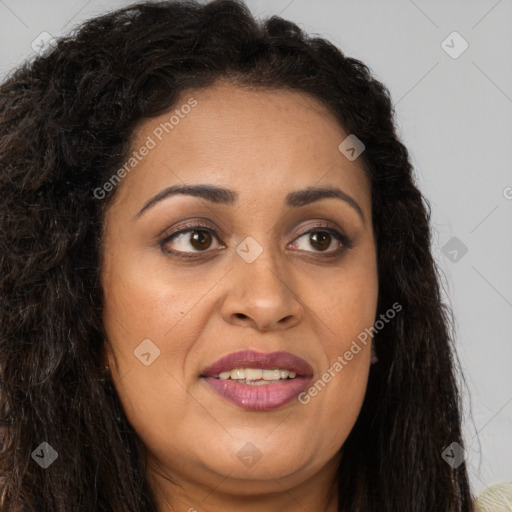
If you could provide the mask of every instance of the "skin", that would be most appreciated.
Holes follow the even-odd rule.
[[[223,356],[242,349],[288,351],[308,361],[315,370],[314,382],[346,351],[361,332],[375,322],[378,291],[376,252],[371,216],[370,186],[360,160],[349,161],[337,147],[348,136],[331,113],[317,100],[303,93],[242,87],[222,82],[206,89],[186,92],[171,110],[182,107],[192,96],[198,103],[160,142],[152,135],[159,124],[169,120],[170,112],[142,123],[133,135],[132,148],[139,149],[151,135],[158,143],[118,185],[115,199],[106,212],[103,246],[102,283],[105,297],[104,322],[108,338],[106,355],[124,410],[147,450],[147,476],[161,511],[336,511],[337,495],[331,492],[341,448],[356,421],[364,398],[370,366],[370,344],[366,345],[306,406],[296,400],[274,411],[248,411],[219,397],[199,378],[200,372]],[[135,217],[148,201],[168,186],[203,183],[231,189],[240,196],[234,205],[220,204],[187,195],[176,195],[159,202]],[[331,197],[294,209],[284,203],[287,193],[310,186],[339,188],[357,202],[365,219],[347,202]],[[206,218],[216,229],[205,242],[193,244],[194,229],[162,247],[160,242],[187,222]],[[324,245],[303,232],[320,220],[343,232],[353,241],[351,249],[331,236]],[[247,263],[234,249],[250,235],[264,250],[252,263]],[[161,353],[148,367],[134,356],[134,350],[148,337]],[[262,458],[250,467],[242,463],[236,453],[250,441]],[[165,252],[165,248],[194,254],[198,259],[186,260]],[[341,247],[346,249],[336,257],[328,256]]]

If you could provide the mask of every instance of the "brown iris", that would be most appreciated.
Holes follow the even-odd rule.
[[[191,232],[191,237],[190,242],[193,247],[198,250],[204,250],[209,248],[212,242],[212,238],[211,234],[207,231],[201,230],[195,230]]]
[[[316,231],[310,235],[310,239],[312,246],[322,251],[328,248],[330,244],[331,240],[331,235],[324,231]]]

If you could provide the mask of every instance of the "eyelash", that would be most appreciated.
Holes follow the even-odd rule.
[[[183,259],[196,259],[201,258],[202,253],[214,252],[208,249],[204,251],[194,251],[190,254],[182,251],[177,251],[166,249],[165,245],[178,236],[187,233],[195,231],[204,231],[208,233],[218,240],[215,227],[206,221],[200,222],[195,223],[183,226],[182,228],[166,236],[160,243],[161,250],[166,254],[174,256]],[[318,232],[330,234],[335,239],[342,244],[342,247],[333,251],[306,251],[316,253],[325,258],[337,258],[348,249],[353,248],[353,241],[342,232],[332,227],[328,224],[321,222],[309,227],[305,230],[300,232],[294,240],[294,241],[308,234]]]

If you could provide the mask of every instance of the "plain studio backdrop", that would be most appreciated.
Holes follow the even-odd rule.
[[[512,2],[508,0],[459,0],[455,1],[397,0],[384,2],[377,0],[248,0],[247,4],[257,17],[278,14],[297,23],[307,31],[328,38],[347,55],[363,61],[390,90],[395,106],[400,136],[410,152],[421,190],[431,203],[435,256],[443,272],[446,299],[454,309],[457,333],[457,350],[468,387],[463,389],[465,409],[464,415],[465,451],[474,493],[478,493],[496,483],[512,481],[512,250]],[[85,19],[133,3],[120,1],[78,0],[0,0],[0,78],[25,59],[30,58],[53,37],[64,35]],[[440,447],[440,456],[446,456],[445,447]]]

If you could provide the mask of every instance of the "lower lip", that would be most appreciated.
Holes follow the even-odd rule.
[[[230,379],[224,380],[211,377],[207,377],[202,379],[218,394],[225,399],[247,410],[260,411],[265,411],[275,409],[286,405],[307,388],[310,379],[303,377],[297,377],[293,379],[284,380],[276,384],[254,385],[242,384]]]

